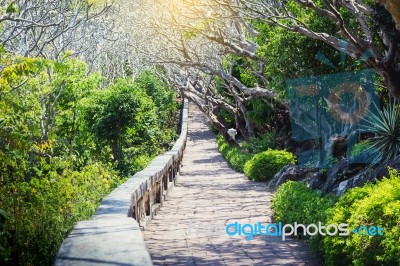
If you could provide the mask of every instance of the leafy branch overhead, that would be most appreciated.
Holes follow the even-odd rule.
[[[138,24],[149,33],[148,47],[144,48],[151,61],[164,67],[169,81],[206,113],[219,132],[228,140],[227,129],[232,126],[237,128],[241,136],[247,139],[257,134],[258,128],[266,126],[255,123],[247,114],[253,111],[253,101],[260,98],[272,109],[287,114],[287,101],[285,91],[285,79],[332,73],[334,69],[329,69],[316,60],[316,56],[322,53],[340,62],[340,53],[346,53],[349,57],[346,65],[348,70],[371,68],[380,76],[380,84],[391,97],[400,98],[400,55],[399,51],[400,33],[395,28],[395,14],[391,13],[396,3],[382,5],[372,1],[330,1],[326,0],[306,1],[242,1],[214,0],[192,1],[173,1],[150,3],[145,0],[141,0],[129,5],[141,11],[146,15],[138,20]],[[229,113],[234,120],[234,125],[227,123],[219,115],[221,109]]]

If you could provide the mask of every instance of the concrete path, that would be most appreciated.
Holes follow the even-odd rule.
[[[255,236],[252,240],[247,241],[244,236],[228,236],[225,231],[225,225],[236,222],[240,224],[269,223],[271,214],[270,203],[273,194],[267,191],[265,183],[248,181],[245,176],[232,170],[219,152],[215,141],[215,137],[210,130],[205,116],[191,104],[189,114],[189,129],[187,146],[178,183],[159,212],[145,229],[144,235],[145,242],[155,265],[319,265],[318,260],[310,256],[308,246],[303,243],[292,240],[283,241],[278,237]],[[220,227],[220,231],[215,230]]]

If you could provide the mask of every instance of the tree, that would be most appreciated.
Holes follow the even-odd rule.
[[[93,132],[97,140],[99,150],[107,146],[111,147],[114,161],[118,164],[118,169],[125,174],[132,172],[124,162],[126,153],[123,149],[130,148],[136,148],[127,160],[133,161],[136,152],[140,151],[149,154],[155,154],[154,150],[148,150],[156,146],[158,135],[161,130],[158,123],[155,105],[152,99],[142,90],[135,83],[124,80],[119,80],[118,82],[103,90],[99,91],[85,102],[83,106],[85,120],[88,129]]]
[[[75,33],[77,28],[105,12],[110,8],[107,4],[102,8],[96,11],[92,9],[93,5],[83,0],[67,0],[59,1],[47,0],[43,1],[35,0],[26,0],[10,1],[8,0],[1,3],[2,9],[6,11],[0,18],[2,24],[2,28],[0,36],[1,43],[7,51],[24,56],[31,56],[35,57],[40,56],[51,59],[56,59],[68,48],[82,41],[83,36]]]
[[[247,104],[253,99],[260,97],[269,99],[286,109],[287,101],[278,97],[278,93],[269,88],[266,80],[263,75],[265,65],[256,53],[257,45],[254,38],[257,34],[248,21],[238,16],[237,12],[228,6],[221,5],[212,1],[204,1],[200,4],[193,1],[174,1],[150,3],[146,1],[136,1],[137,8],[141,10],[142,17],[139,23],[148,33],[146,54],[150,56],[152,62],[163,65],[169,82],[179,89],[182,95],[192,100],[210,119],[219,132],[228,140],[227,124],[218,117],[219,112],[222,108],[234,117],[236,126],[243,137],[248,138],[254,136],[254,127],[247,114]],[[243,64],[248,65],[248,71],[259,78],[258,83],[246,84],[233,74],[237,58],[243,58]]]
[[[3,13],[0,17],[1,28],[0,35],[0,43],[7,52],[24,56],[61,60],[64,53],[69,50],[71,55],[79,58],[88,64],[88,72],[101,72],[107,81],[112,81],[120,77],[125,77],[137,75],[143,66],[142,60],[135,51],[135,39],[139,39],[131,30],[134,26],[128,29],[127,21],[123,19],[123,11],[119,3],[104,1],[97,2],[82,0],[67,0],[61,1],[47,0],[43,1],[35,0],[23,0],[13,1],[9,0],[1,2],[0,9]]]
[[[324,42],[338,50],[344,51],[353,58],[362,58],[368,67],[372,68],[380,75],[384,82],[389,93],[395,98],[400,98],[400,32],[395,30],[395,26],[390,14],[379,5],[369,1],[365,2],[360,0],[348,1],[340,0],[336,1],[320,0],[314,1],[310,0],[274,1],[239,1],[241,6],[234,6],[223,0],[219,2],[230,6],[245,15],[265,21],[267,21],[286,30],[299,33],[315,40],[319,40]],[[310,11],[322,19],[327,19],[336,25],[337,33],[331,33],[318,29],[313,28],[298,15],[303,12],[307,12]]]
[[[396,28],[400,31],[400,1],[398,0],[377,0],[375,1],[383,5],[391,15],[396,24]]]

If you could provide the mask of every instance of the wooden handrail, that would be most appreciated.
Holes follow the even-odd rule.
[[[168,194],[177,182],[186,144],[188,125],[188,101],[185,99],[181,114],[181,131],[180,136],[171,150],[157,157],[143,170],[134,175],[108,195],[102,202],[95,214],[90,220],[78,222],[71,233],[64,241],[60,248],[55,261],[55,265],[87,265],[95,264],[130,265],[152,265],[151,258],[145,245],[141,231],[159,210]]]

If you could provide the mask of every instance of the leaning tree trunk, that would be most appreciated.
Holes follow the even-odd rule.
[[[224,124],[220,122],[216,116],[210,111],[208,107],[203,104],[199,103],[196,99],[189,94],[186,94],[184,90],[180,90],[181,92],[182,97],[191,100],[191,102],[197,106],[209,119],[211,123],[220,134],[222,135],[226,142],[227,142],[234,145],[235,143],[232,139],[227,132],[227,128]]]
[[[246,113],[247,111],[243,103],[239,101],[238,102],[238,106],[243,118],[245,124],[245,128],[247,133],[247,136],[244,138],[248,139],[255,136],[253,126],[251,122],[247,116]]]

